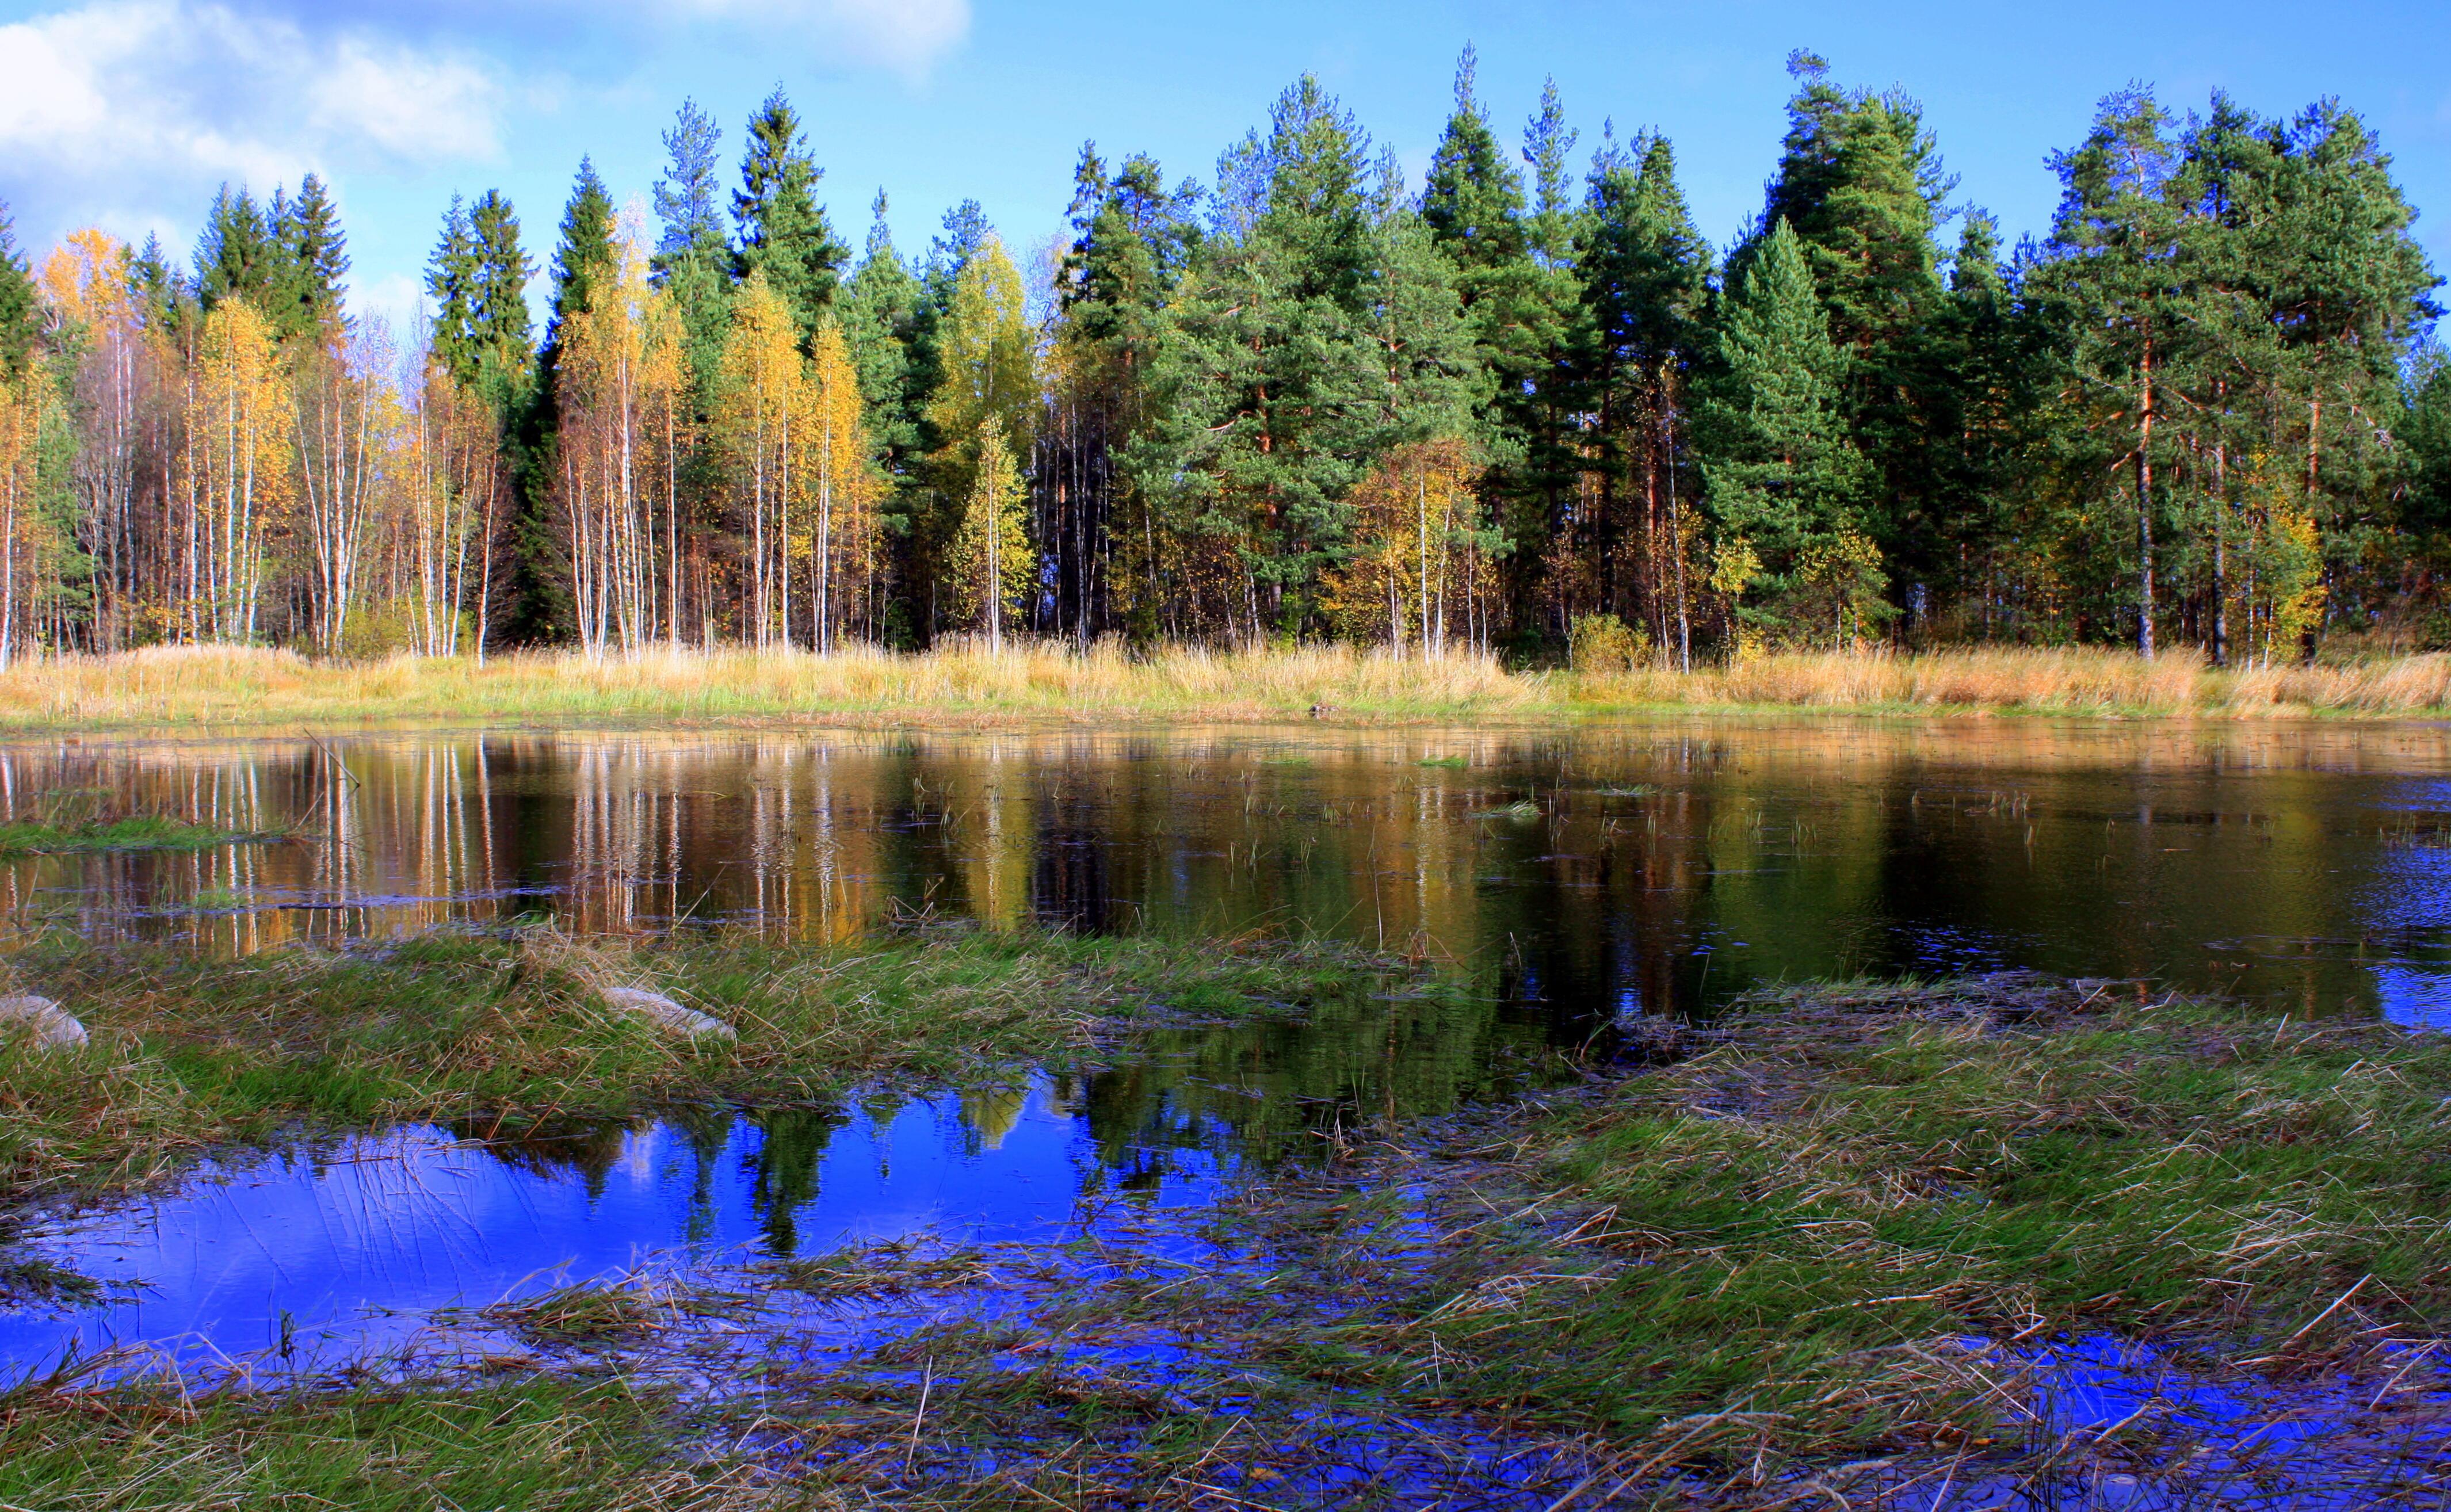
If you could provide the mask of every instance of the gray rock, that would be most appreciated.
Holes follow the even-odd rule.
[[[709,1015],[688,1008],[660,993],[631,988],[603,989],[599,995],[609,1008],[644,1019],[667,1031],[692,1036],[710,1035],[726,1039],[737,1038],[733,1027]]]
[[[53,1000],[37,995],[23,994],[0,997],[0,1031],[16,1023],[30,1026],[35,1045],[48,1049],[84,1048],[88,1042],[88,1034],[84,1025]]]

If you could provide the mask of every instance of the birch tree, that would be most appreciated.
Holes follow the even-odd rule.
[[[245,299],[224,299],[206,318],[187,410],[186,620],[189,637],[244,644],[257,638],[270,539],[287,528],[293,447],[292,414],[284,363],[266,323]]]
[[[740,289],[723,350],[716,423],[746,556],[749,597],[743,626],[746,640],[761,649],[788,642],[791,603],[790,541],[794,523],[795,470],[805,460],[794,452],[795,434],[808,410],[807,381],[790,309],[760,273],[753,273]]]
[[[948,578],[957,614],[986,637],[990,652],[1002,651],[1009,611],[1025,601],[1036,579],[1036,560],[1026,533],[1025,497],[1017,467],[998,420],[990,416],[981,422],[975,440],[973,483],[948,557]]]

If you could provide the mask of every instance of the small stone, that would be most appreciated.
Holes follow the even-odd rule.
[[[709,1015],[688,1008],[660,993],[631,988],[614,988],[601,991],[601,999],[612,1009],[647,1020],[667,1031],[693,1036],[710,1035],[726,1039],[737,1038],[733,1027]]]
[[[40,1047],[49,1049],[82,1048],[88,1043],[88,1034],[84,1025],[53,1000],[37,995],[24,994],[0,997],[0,1031],[12,1024],[30,1024],[34,1041]]]

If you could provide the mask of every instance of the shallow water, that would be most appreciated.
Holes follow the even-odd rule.
[[[1114,1197],[1149,1211],[1202,1204],[1212,1193],[1219,1162],[1201,1150],[1139,1147],[1111,1161],[1079,1106],[1086,1084],[1046,1076],[1010,1091],[939,1097],[866,1109],[797,1110],[606,1127],[553,1140],[488,1141],[480,1132],[420,1125],[207,1164],[164,1199],[55,1218],[37,1227],[24,1248],[105,1285],[111,1296],[102,1306],[0,1312],[0,1378],[78,1358],[133,1349],[129,1364],[205,1372],[241,1361],[275,1370],[310,1369],[402,1351],[424,1333],[435,1309],[475,1309],[565,1284],[694,1262],[719,1267],[896,1242],[1053,1244],[1082,1229]]]
[[[470,1129],[401,1129],[213,1167],[165,1198],[47,1222],[34,1251],[124,1289],[99,1308],[0,1310],[0,1376],[118,1345],[153,1344],[186,1366],[282,1347],[321,1361],[399,1346],[440,1309],[603,1276],[676,1247],[702,1257],[793,1256],[896,1236],[1052,1244],[1116,1201],[1195,1209],[1231,1174],[1296,1154],[1361,1122],[1429,1117],[1514,1088],[1541,1047],[1581,1047],[1627,1013],[1695,1012],[1765,979],[2017,968],[2246,992],[2291,1011],[2451,1025],[2451,727],[1687,720],[1562,732],[1273,730],[940,734],[440,734],[304,742],[75,744],[0,751],[0,818],[29,815],[63,787],[243,829],[304,818],[315,838],[197,853],[26,858],[0,865],[9,927],[174,941],[225,953],[547,913],[578,930],[652,931],[706,922],[844,940],[914,914],[1115,932],[1318,933],[1423,950],[1475,965],[1492,991],[1477,1005],[1351,1004],[1314,1022],[1169,1031],[1000,1098],[932,1098],[584,1131],[555,1144],[492,1145]]]

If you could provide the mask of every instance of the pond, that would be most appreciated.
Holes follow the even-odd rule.
[[[2243,993],[2286,1012],[2451,1024],[2451,727],[1693,719],[1555,730],[1177,729],[969,733],[437,733],[293,741],[83,743],[0,751],[0,820],[32,815],[63,790],[242,831],[304,822],[297,838],[203,850],[21,857],[0,863],[8,929],[181,943],[222,955],[547,916],[579,932],[646,933],[716,925],[845,942],[917,920],[1198,936],[1326,935],[1465,964],[1487,986],[1470,1021],[1422,1022],[1416,1004],[1365,1004],[1304,1024],[1166,1031],[1001,1091],[912,1096],[887,1088],[840,1108],[714,1113],[506,1144],[479,1129],[415,1125],[216,1160],[170,1193],[111,1209],[37,1214],[23,1247],[106,1284],[102,1303],[0,1310],[0,1378],[124,1345],[193,1365],[274,1354],[328,1362],[405,1345],[437,1314],[669,1257],[792,1258],[878,1241],[1031,1244],[1115,1228],[1116,1202],[1131,1206],[1130,1242],[1160,1254],[1197,1249],[1195,1213],[1237,1172],[1292,1156],[1361,1119],[1434,1117],[1521,1086],[1539,1051],[1595,1046],[1632,1015],[1695,1014],[1767,980],[2026,970]]]

